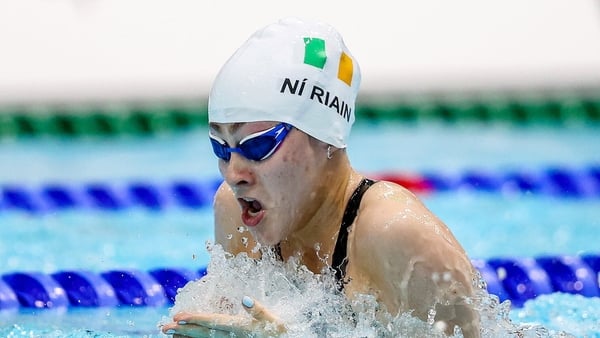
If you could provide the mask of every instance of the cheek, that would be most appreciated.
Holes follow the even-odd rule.
[[[289,203],[288,199],[292,196],[298,196],[302,191],[305,185],[301,182],[307,182],[307,178],[308,166],[307,161],[303,161],[297,154],[289,153],[284,155],[278,165],[267,171],[263,172],[263,180],[278,197],[280,203]]]
[[[310,173],[312,167],[316,166],[315,157],[317,150],[314,143],[311,140],[309,136],[301,132],[298,132],[293,134],[291,138],[284,143],[285,150],[283,153],[282,161],[289,173],[295,175],[295,176],[306,175]]]
[[[298,152],[287,154],[283,157],[283,169],[282,171],[283,179],[291,180],[292,177],[303,177],[309,172],[310,164],[309,158],[305,154],[301,154]]]
[[[305,139],[299,138],[294,139],[290,139],[285,148],[281,150],[281,156],[278,160],[278,165],[273,167],[267,172],[263,178],[269,182],[274,186],[281,188],[282,195],[286,197],[291,196],[301,196],[305,194],[307,189],[312,183],[311,173],[315,171],[314,155],[313,150]]]

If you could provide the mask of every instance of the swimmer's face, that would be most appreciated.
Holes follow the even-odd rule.
[[[307,222],[306,217],[317,204],[313,187],[318,184],[320,165],[326,160],[318,151],[317,141],[293,127],[284,140],[272,155],[261,161],[250,160],[236,152],[231,153],[229,161],[218,159],[220,173],[233,191],[240,207],[239,211],[242,221],[252,233],[257,241],[264,245],[272,245],[280,242]],[[237,147],[241,141],[249,135],[263,131],[278,125],[278,122],[251,122],[247,123],[210,123],[210,133],[223,141],[230,147]]]

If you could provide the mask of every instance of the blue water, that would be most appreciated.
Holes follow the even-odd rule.
[[[175,207],[165,212],[154,212],[141,209],[131,209],[116,213],[95,211],[72,211],[48,214],[42,217],[33,217],[27,213],[15,212],[0,215],[0,219],[4,227],[0,255],[5,261],[0,268],[0,273],[24,269],[48,273],[63,269],[81,269],[91,266],[99,270],[118,268],[135,268],[148,269],[164,266],[203,266],[209,261],[205,248],[205,241],[212,238],[213,215],[210,209],[190,210]],[[502,256],[526,257],[549,254],[598,253],[598,236],[590,236],[600,229],[599,202],[594,200],[559,200],[527,196],[512,198],[507,198],[494,194],[458,194],[444,193],[423,198],[425,202],[450,226],[471,257],[484,259]]]
[[[372,124],[362,123],[355,126],[349,141],[349,156],[355,168],[366,173],[379,171],[420,172],[428,171],[453,172],[476,168],[485,170],[508,169],[535,169],[551,165],[581,166],[600,162],[599,139],[600,129],[585,126],[568,128],[536,127],[523,128],[501,125],[459,125],[455,127],[431,124],[409,126],[393,124]],[[149,178],[154,180],[169,179],[176,177],[214,177],[218,175],[216,163],[207,140],[207,131],[201,129],[194,132],[143,139],[129,137],[101,140],[84,138],[76,142],[51,138],[13,141],[0,139],[0,181],[5,182],[30,183],[43,183],[54,180],[77,183],[81,181],[113,179]]]
[[[202,267],[209,261],[204,242],[212,237],[212,214],[210,209],[192,210],[175,207],[156,213],[143,209],[129,209],[114,213],[85,209],[38,215],[2,210],[0,214],[2,233],[0,240],[0,273],[15,271],[41,271],[47,273],[69,269],[90,269],[100,271],[117,268],[150,269],[163,266]],[[356,168],[367,174],[383,172],[406,173],[439,172],[453,174],[473,169],[494,172],[516,169],[538,170],[551,166],[581,167],[600,163],[600,130],[583,126],[569,128],[492,126],[446,126],[431,124],[408,126],[389,124],[359,124],[353,132],[349,147],[349,155]],[[85,139],[78,141],[54,139],[0,140],[0,182],[31,186],[54,182],[77,184],[90,181],[123,182],[142,179],[157,183],[180,178],[213,179],[218,176],[216,161],[211,155],[205,129],[194,132],[143,139],[126,137],[105,140]],[[573,199],[539,195],[509,195],[464,191],[453,191],[422,196],[426,204],[449,225],[472,258],[599,253],[597,232],[600,227],[600,199]],[[167,309],[107,309],[83,310],[69,309],[66,314],[43,310],[31,315],[26,311],[14,314],[0,313],[0,333],[22,334],[31,331],[40,336],[88,336],[88,330],[108,336],[158,336],[155,325]],[[510,312],[517,321],[542,323],[552,329],[568,329],[576,335],[600,334],[600,328],[585,321],[598,317],[598,299],[552,296],[529,303],[528,307]]]

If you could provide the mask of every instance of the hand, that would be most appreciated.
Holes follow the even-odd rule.
[[[277,336],[286,332],[285,325],[261,304],[249,297],[245,296],[242,301],[243,308],[253,317],[250,318],[239,315],[232,315],[209,313],[195,313],[195,314],[183,312],[176,314],[173,318],[173,323],[166,324],[161,329],[163,333],[179,337],[245,337],[261,333],[265,336]]]

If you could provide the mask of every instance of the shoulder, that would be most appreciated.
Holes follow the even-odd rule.
[[[236,227],[237,224],[241,223],[241,218],[239,221],[230,215],[240,214],[233,212],[236,208],[239,208],[233,192],[229,186],[229,185],[224,182],[223,181],[215,193],[213,206],[215,218],[215,225],[222,228],[231,228]]]
[[[446,304],[438,313],[435,320],[444,320],[451,324],[458,324],[466,330],[471,330],[475,317],[472,312],[464,307],[464,296],[472,296],[474,270],[467,255],[448,227],[425,206],[419,198],[406,189],[396,184],[385,182],[378,182],[366,192],[353,228],[349,263],[351,274],[350,288],[353,292],[369,290],[375,290],[378,298],[392,311],[412,309],[417,317],[428,319],[428,310],[438,302]]]
[[[384,232],[391,232],[414,231],[417,224],[421,224],[440,222],[435,216],[415,194],[402,186],[397,184],[385,181],[378,181],[366,191],[360,206],[357,221],[357,230],[361,229],[378,234]]]
[[[225,209],[229,208],[236,203],[235,198],[233,192],[227,183],[224,180],[219,186],[216,191],[214,198],[214,209]]]
[[[214,198],[214,231],[216,244],[222,245],[225,251],[234,254],[242,252],[247,252],[252,255],[251,250],[256,245],[250,234],[239,230],[244,227],[241,218],[241,210],[235,197],[229,185],[223,182],[216,191]]]
[[[467,259],[463,249],[450,230],[437,216],[433,214],[417,196],[405,188],[395,183],[380,181],[375,184],[365,193],[353,230],[357,253],[376,252],[381,257],[394,257],[397,262],[411,262],[417,257],[428,263],[433,270],[438,265],[445,265],[445,261],[452,256],[462,260]]]

